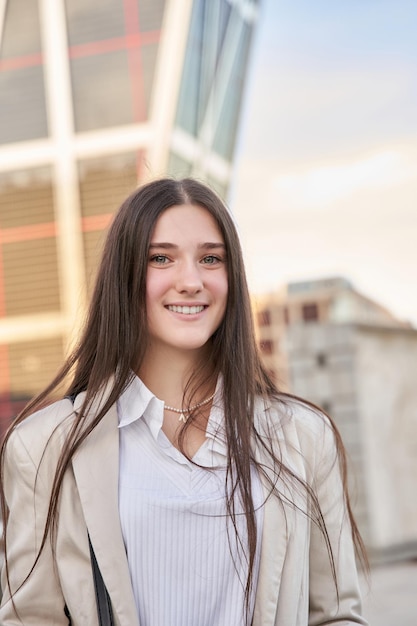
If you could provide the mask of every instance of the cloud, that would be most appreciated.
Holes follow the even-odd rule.
[[[270,191],[271,196],[270,200],[281,210],[293,210],[299,208],[310,209],[323,208],[343,199],[347,200],[353,195],[359,192],[369,190],[377,190],[381,191],[404,183],[417,176],[417,156],[394,150],[386,150],[365,157],[361,157],[351,161],[335,165],[329,164],[315,166],[299,171],[280,174],[271,182]]]
[[[233,207],[241,232],[251,289],[256,293],[274,290],[287,281],[335,274],[346,275],[366,293],[392,308],[401,318],[414,320],[417,325],[417,290],[409,287],[416,283],[417,261],[415,239],[417,224],[417,144],[387,144],[383,150],[359,154],[349,160],[306,161],[283,171],[282,161],[242,159]]]

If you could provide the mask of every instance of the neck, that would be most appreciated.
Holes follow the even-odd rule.
[[[184,400],[184,392],[188,382],[193,374],[207,356],[200,351],[196,352],[184,351],[156,350],[149,349],[141,366],[137,373],[146,386],[159,398],[169,405],[181,408]],[[195,398],[195,402],[200,401],[214,391],[213,384],[209,384],[202,387],[201,398],[200,394]],[[207,370],[207,379],[211,373]],[[208,369],[209,371],[209,362],[207,359]]]

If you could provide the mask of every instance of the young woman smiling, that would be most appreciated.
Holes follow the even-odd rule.
[[[349,506],[343,445],[331,420],[309,403],[280,393],[264,370],[257,351],[242,256],[234,223],[220,199],[206,186],[194,180],[161,179],[139,188],[123,203],[109,231],[83,335],[78,346],[50,385],[28,406],[11,427],[1,449],[1,495],[4,525],[3,598],[0,621],[5,626],[21,624],[90,626],[99,623],[91,561],[96,560],[109,596],[114,623],[121,626],[301,626],[327,624],[367,624],[361,615],[354,546],[364,555],[361,540]],[[64,399],[51,401],[58,387],[69,380]]]

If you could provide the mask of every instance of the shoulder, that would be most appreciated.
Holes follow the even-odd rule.
[[[260,425],[267,424],[275,431],[284,431],[289,428],[295,428],[301,437],[306,438],[314,438],[319,437],[328,432],[333,432],[334,428],[333,424],[330,419],[320,408],[313,405],[303,399],[287,394],[281,394],[275,398],[266,400],[258,399],[257,404],[257,417]]]
[[[266,436],[273,445],[276,440],[282,449],[284,443],[285,450],[301,455],[309,465],[315,465],[324,460],[330,464],[336,461],[338,452],[336,438],[336,428],[331,420],[317,407],[300,398],[284,394],[280,394],[276,399],[261,401],[262,411],[258,411],[257,418],[261,436]]]
[[[68,399],[62,399],[51,404],[35,412],[19,423],[14,426],[6,445],[5,452],[6,461],[12,457],[16,462],[20,458],[26,457],[31,459],[36,467],[39,465],[41,460],[44,456],[47,449],[52,450],[56,450],[61,449],[66,435],[72,423],[74,413],[72,402]]]

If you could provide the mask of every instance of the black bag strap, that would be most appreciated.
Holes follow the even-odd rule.
[[[89,544],[94,581],[96,596],[96,600],[98,616],[100,626],[114,626],[113,613],[110,598],[99,568],[93,548],[89,536]]]
[[[114,621],[111,601],[100,570],[89,535],[88,536],[90,553],[93,575],[95,589],[96,601],[99,624],[101,626],[114,626]],[[74,404],[76,394],[74,394],[65,397],[68,399]]]

